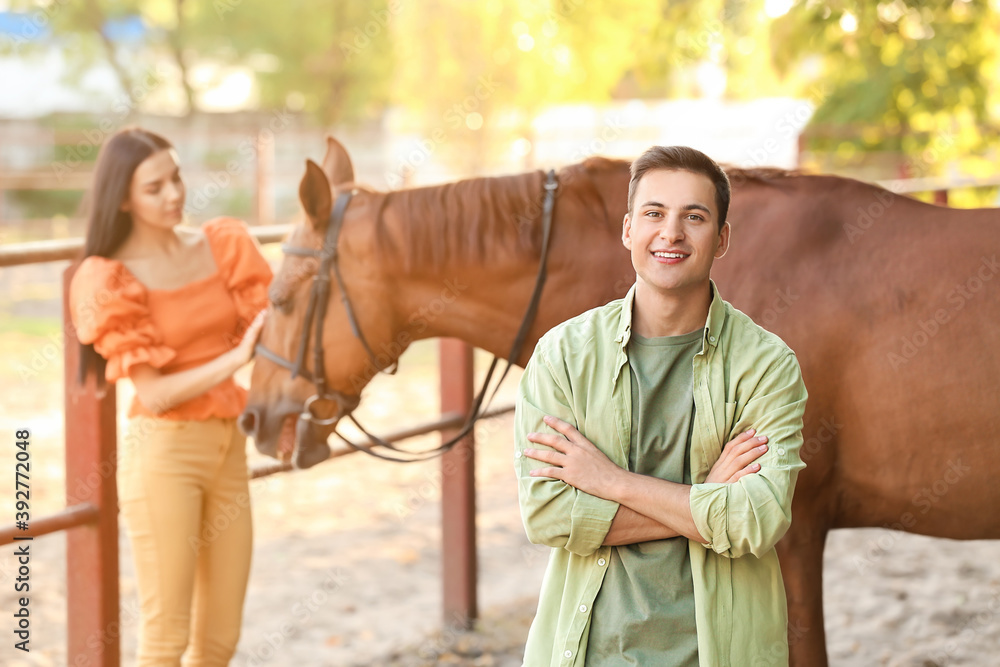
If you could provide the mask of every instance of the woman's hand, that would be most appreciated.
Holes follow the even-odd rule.
[[[240,342],[233,350],[234,354],[239,361],[241,367],[250,361],[254,355],[254,349],[266,318],[267,309],[260,311],[249,325]]]
[[[705,481],[709,483],[733,483],[744,476],[759,471],[760,465],[754,461],[767,451],[766,436],[753,437],[756,430],[752,428],[740,434],[730,442],[726,444],[720,457],[710,471]]]

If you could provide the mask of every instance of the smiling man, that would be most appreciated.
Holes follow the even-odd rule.
[[[728,250],[730,185],[724,171],[706,155],[687,147],[653,147],[633,163],[622,237],[638,276],[627,296],[556,326],[540,340],[520,382],[515,422],[515,457],[522,517],[530,541],[553,547],[525,651],[524,666],[674,666],[787,665],[786,602],[775,546],[790,525],[793,488],[802,463],[800,456],[802,419],[807,396],[795,355],[784,343],[721,298],[710,274],[713,262]]]

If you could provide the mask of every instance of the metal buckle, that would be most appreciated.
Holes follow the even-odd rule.
[[[333,417],[322,419],[314,415],[312,411],[312,404],[317,400],[330,400],[332,399],[315,394],[304,402],[303,410],[299,418],[304,418],[312,422],[317,425],[324,426],[332,425],[338,422],[343,416],[343,407],[340,400],[337,401],[338,405],[338,409],[336,413]],[[338,400],[334,398],[331,400]]]

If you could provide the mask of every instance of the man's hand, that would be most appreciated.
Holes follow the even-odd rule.
[[[760,464],[753,462],[767,451],[767,436],[753,437],[756,430],[752,428],[740,434],[730,442],[726,444],[720,457],[710,471],[705,481],[709,483],[733,483],[744,476],[759,471]]]
[[[545,416],[544,422],[559,434],[529,433],[526,437],[531,442],[548,446],[555,450],[531,449],[524,450],[524,454],[530,458],[547,463],[553,466],[531,470],[529,475],[539,477],[549,477],[561,480],[585,493],[608,499],[617,478],[625,471],[614,463],[602,452],[569,423],[552,416]]]

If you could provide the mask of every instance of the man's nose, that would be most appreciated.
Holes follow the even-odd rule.
[[[683,225],[678,216],[668,216],[664,221],[660,228],[660,237],[668,242],[672,242],[684,239],[684,234]]]

